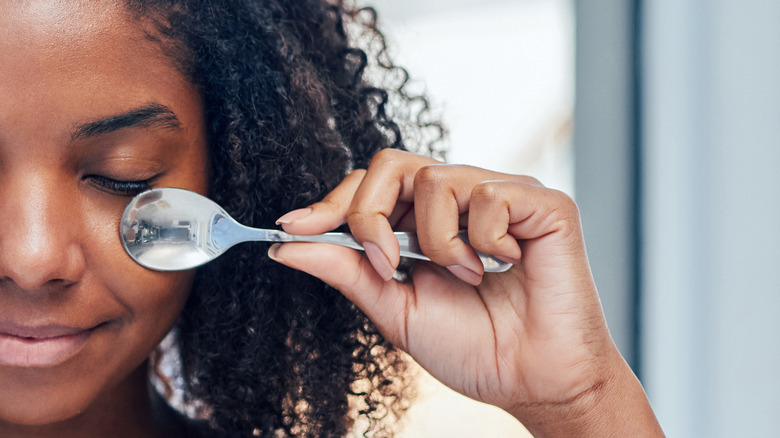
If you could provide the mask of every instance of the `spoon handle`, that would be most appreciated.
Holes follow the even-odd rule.
[[[243,226],[244,232],[241,241],[300,242],[314,242],[329,243],[344,246],[362,251],[364,249],[350,233],[331,232],[315,235],[293,235],[280,230],[257,229]],[[394,232],[399,242],[400,256],[422,260],[431,261],[428,257],[424,255],[419,245],[416,233],[412,232]],[[491,256],[477,251],[477,254],[482,262],[486,272],[504,272],[513,265]],[[468,245],[467,230],[462,230],[456,235]]]

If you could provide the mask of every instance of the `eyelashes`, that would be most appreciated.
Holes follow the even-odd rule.
[[[144,191],[151,189],[151,184],[152,178],[144,180],[130,180],[132,181],[117,180],[98,175],[89,175],[84,178],[88,180],[99,189],[120,196],[134,196]]]

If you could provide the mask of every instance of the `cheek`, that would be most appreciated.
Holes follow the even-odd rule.
[[[127,317],[122,323],[121,341],[128,347],[126,364],[128,373],[132,368],[134,364],[139,364],[151,354],[175,323],[181,313],[190,291],[194,274],[190,272],[168,273],[141,278],[130,287],[122,288],[122,284],[114,289],[115,298],[129,310]]]
[[[122,307],[122,315],[123,336],[135,346],[142,359],[148,355],[175,322],[182,309],[190,291],[195,271],[167,272],[152,271],[135,263],[124,250],[119,237],[119,224],[127,199],[119,198],[118,205],[93,206],[87,226],[95,237],[84,249],[89,275],[98,281],[114,301]]]
[[[45,307],[52,317],[87,323],[101,322],[105,318],[110,321],[90,337],[83,350],[70,360],[53,368],[35,369],[0,368],[0,432],[4,421],[22,424],[45,424],[69,418],[94,406],[95,399],[112,400],[122,382],[148,357],[176,321],[187,299],[194,276],[194,271],[172,272],[159,272],[148,270],[138,265],[125,253],[119,238],[119,220],[127,199],[84,195],[80,202],[72,198],[81,211],[70,216],[70,222],[61,226],[80,227],[88,233],[81,236],[79,246],[86,268],[83,275],[68,293],[63,293],[55,306]]]

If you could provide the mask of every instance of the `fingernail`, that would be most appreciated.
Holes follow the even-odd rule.
[[[393,276],[395,272],[385,254],[376,244],[369,242],[365,242],[362,244],[367,257],[378,274],[386,281],[390,280]]]
[[[276,225],[289,224],[293,222],[304,218],[309,215],[312,211],[312,209],[307,207],[308,208],[299,209],[291,211],[285,214],[275,221]]]
[[[268,256],[268,257],[277,262],[282,263],[283,263],[282,259],[278,257],[278,251],[281,245],[280,243],[276,243],[272,245],[271,245],[267,252]]]
[[[520,258],[516,259],[511,257],[501,256],[496,255],[495,258],[496,258],[504,262],[509,263],[515,265],[520,264],[521,260]]]
[[[446,268],[454,275],[458,278],[472,285],[476,286],[480,284],[482,280],[482,276],[471,270],[463,266],[459,265],[451,265]]]

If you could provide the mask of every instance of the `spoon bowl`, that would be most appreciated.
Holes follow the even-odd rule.
[[[192,269],[213,260],[235,244],[250,241],[283,242],[301,241],[337,244],[360,250],[364,250],[351,234],[334,232],[315,235],[294,235],[278,230],[251,228],[238,223],[215,202],[194,192],[176,188],[155,188],[141,193],[132,199],[124,211],[120,225],[120,238],[125,249],[132,259],[146,268],[162,271],[174,271]],[[415,232],[396,232],[402,256],[423,260],[430,260],[421,252]],[[508,270],[512,265],[491,256],[477,252],[487,272],[502,272]],[[458,236],[468,244],[466,231],[462,230]]]

